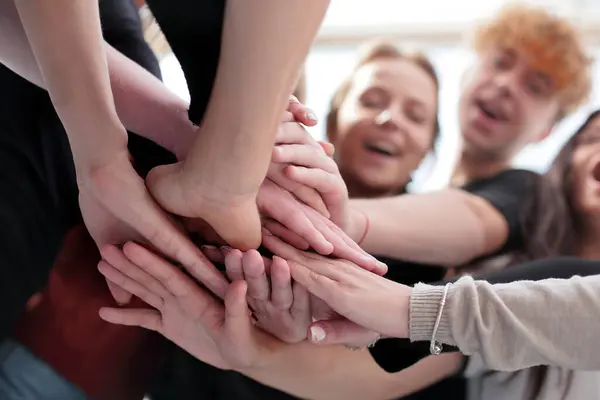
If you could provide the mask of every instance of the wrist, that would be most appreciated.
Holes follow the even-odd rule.
[[[346,220],[344,232],[354,241],[358,244],[361,245],[364,240],[366,236],[369,223],[367,214],[360,210],[352,207],[348,207]]]
[[[441,304],[441,300],[444,298],[445,286],[420,284],[415,285],[410,296],[409,329],[408,333],[411,341],[430,341],[432,337],[438,314],[441,312],[440,322],[436,334],[436,340],[440,341],[444,343],[453,344],[451,338],[449,318],[449,311],[450,291],[448,291],[444,308],[440,310]]]
[[[413,288],[402,284],[398,284],[400,289],[395,297],[397,302],[398,315],[394,317],[398,320],[399,324],[395,333],[394,336],[400,338],[410,338],[410,317],[411,307],[410,307],[412,292],[413,294]]]
[[[77,174],[87,174],[106,165],[119,156],[128,156],[127,144],[128,140],[127,132],[119,120],[113,123],[93,125],[93,128],[88,127],[70,126],[67,131],[70,146]]]
[[[165,125],[159,129],[161,137],[156,140],[157,143],[173,153],[179,161],[185,160],[195,140],[199,136],[200,128],[189,120],[188,109],[179,109],[169,114],[171,118],[161,120]]]

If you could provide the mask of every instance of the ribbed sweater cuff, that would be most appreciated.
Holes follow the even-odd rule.
[[[443,297],[444,290],[444,286],[435,286],[423,284],[418,284],[414,286],[410,300],[410,317],[409,321],[410,341],[429,341],[431,340],[436,319],[440,308],[440,303]],[[440,342],[447,344],[455,344],[450,331],[449,316],[450,296],[452,287],[450,287],[446,297],[446,301],[435,339]]]

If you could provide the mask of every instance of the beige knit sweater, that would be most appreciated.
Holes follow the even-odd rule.
[[[446,344],[455,345],[466,355],[479,354],[488,368],[504,371],[512,371],[538,365],[551,365],[578,370],[600,370],[600,276],[576,277],[566,280],[552,279],[534,282],[526,281],[492,285],[484,281],[475,281],[470,277],[463,277],[449,288],[447,297],[436,339]],[[410,305],[410,340],[415,341],[430,341],[444,287],[419,284],[414,287]]]

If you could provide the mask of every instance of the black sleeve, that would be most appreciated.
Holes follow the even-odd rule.
[[[100,0],[99,5],[103,35],[106,42],[151,73],[157,78],[162,79],[160,67],[159,63],[154,53],[145,40],[143,34],[141,20],[134,0]]]
[[[100,13],[102,25],[103,36],[107,43],[159,79],[162,79],[160,67],[157,57],[145,40],[143,34],[141,20],[134,0],[100,0]],[[172,163],[176,161],[175,157],[169,152],[155,143],[132,132],[129,132],[128,147],[135,161],[135,168],[144,177],[154,166]]]
[[[527,211],[527,207],[530,203],[532,193],[540,176],[533,172],[525,170],[511,169],[502,172],[494,177],[486,179],[471,182],[463,187],[463,190],[486,200],[495,208],[499,211],[508,223],[509,233],[506,241],[503,247],[493,254],[501,254],[509,251],[520,250],[523,245],[523,213]]]
[[[507,283],[522,280],[541,280],[553,278],[562,279],[569,279],[574,276],[587,276],[600,274],[600,261],[591,261],[570,257],[560,257],[534,261],[497,271],[490,272],[483,275],[474,275],[474,279],[485,280],[493,284],[502,283]],[[385,339],[378,342],[370,351],[377,364],[390,373],[397,372],[410,366],[429,355],[429,342],[418,342],[412,343],[407,339]],[[444,352],[457,352],[457,348],[450,346],[444,346]],[[442,285],[453,280],[436,283]]]

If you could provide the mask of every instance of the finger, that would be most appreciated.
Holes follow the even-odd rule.
[[[318,143],[329,157],[333,157],[333,156],[335,152],[335,146],[331,143],[322,141],[318,141]]]
[[[359,347],[365,347],[379,338],[379,334],[369,329],[355,323],[347,319],[333,319],[331,320],[323,320],[313,323],[310,327],[308,336],[310,341],[315,344],[329,345],[336,344],[344,344]]]
[[[309,293],[306,288],[305,288],[297,282],[293,282],[292,290],[293,292],[293,301],[290,312],[294,320],[298,321],[301,320],[307,320],[310,322],[311,317],[310,312],[310,297]]]
[[[255,300],[264,301],[269,301],[271,296],[269,283],[266,276],[264,263],[260,254],[255,250],[251,250],[243,254],[242,267],[245,280],[247,283],[247,287],[248,295]]]
[[[309,243],[297,234],[279,223],[279,222],[272,220],[268,219],[263,221],[263,226],[269,230],[272,234],[276,236],[298,249],[303,250],[308,250],[310,247]]]
[[[205,326],[212,327],[220,326],[222,324],[223,310],[220,304],[208,292],[204,290],[193,280],[182,271],[144,248],[134,243],[128,242],[124,248],[124,253],[130,260],[155,278],[174,296],[178,306],[191,318],[197,320]]]
[[[207,258],[210,261],[214,263],[224,264],[225,258],[225,256],[222,251],[218,247],[210,245],[204,245],[200,247],[200,248],[203,253]]]
[[[131,301],[132,295],[122,288],[109,281],[106,281],[109,290],[113,298],[117,304],[122,305],[126,305]]]
[[[271,163],[266,177],[283,189],[293,194],[299,200],[328,218],[331,216],[320,194],[315,189],[299,183],[287,177],[284,171],[287,165]]]
[[[336,299],[343,296],[343,290],[338,281],[334,280],[327,276],[323,275],[307,266],[294,261],[288,261],[292,278],[306,289],[310,293],[320,298],[328,304],[337,312],[340,311],[335,309],[336,303]],[[323,263],[310,263],[311,266],[321,264]],[[337,275],[333,274],[330,267],[330,275]],[[327,268],[321,268],[326,271],[327,271]]]
[[[285,311],[286,310],[290,310],[295,299],[293,293],[290,269],[286,261],[280,257],[274,256],[271,268],[271,300],[274,306],[279,310]]]
[[[275,143],[278,145],[283,144],[302,144],[311,146],[319,150],[320,146],[318,143],[304,127],[297,123],[285,123],[280,125],[277,132],[276,137]]]
[[[332,254],[339,258],[348,260],[368,271],[381,275],[387,274],[387,265],[379,261],[364,250],[343,232],[344,231],[331,221],[324,218],[313,210],[304,207],[304,211],[307,216],[315,228],[319,230],[328,241],[334,245],[334,250]]]
[[[288,111],[284,111],[284,113],[283,118],[281,122],[283,123],[292,122],[296,122],[295,117],[292,113]]]
[[[238,250],[233,249],[225,255],[225,260],[226,272],[228,277],[231,281],[235,281],[244,280],[243,265],[243,256],[242,252]]]
[[[292,165],[285,168],[285,174],[291,179],[308,187],[314,188],[320,195],[330,213],[332,221],[339,225],[345,224],[345,216],[348,194],[346,186],[338,172],[329,172],[322,169],[309,168]]]
[[[287,111],[291,112],[294,116],[297,121],[302,123],[308,126],[313,126],[317,124],[318,120],[315,113],[310,109],[298,101],[298,99],[294,96],[290,96]]]
[[[136,296],[149,305],[157,309],[162,309],[163,305],[163,299],[158,295],[150,290],[142,284],[130,278],[114,267],[104,261],[100,261],[98,265],[98,270],[109,282],[126,290]]]
[[[136,243],[128,242],[123,246],[123,252],[127,258],[131,261],[131,263],[138,266],[161,283],[171,295],[178,297],[188,295],[190,285],[196,285],[192,280],[186,277],[184,273],[170,263],[141,246]]]
[[[99,317],[107,322],[114,324],[130,326],[138,326],[152,331],[161,332],[162,324],[161,316],[159,312],[155,310],[143,309],[126,309],[108,308],[104,307],[99,310]]]
[[[279,256],[287,260],[300,260],[299,250],[285,242],[276,236],[275,236],[267,229],[263,229],[263,236],[262,243],[264,247],[275,255]]]
[[[247,285],[245,281],[235,281],[230,286],[225,297],[225,308],[224,331],[225,339],[236,345],[240,349],[240,353],[244,351],[254,353],[255,347],[253,340],[253,326],[250,317],[249,309],[247,301]],[[238,357],[243,360],[246,358],[244,354],[238,354]],[[247,360],[249,365],[251,360]]]
[[[123,251],[112,245],[106,245],[101,250],[101,254],[103,258],[108,264],[122,273],[123,275],[140,284],[156,295],[165,298],[170,295],[164,286],[152,276],[136,265],[132,263],[125,255]],[[112,282],[116,283],[122,288],[126,289],[119,281],[109,278]]]
[[[297,234],[309,243],[314,250],[321,254],[328,255],[334,250],[333,245],[326,240],[322,233],[317,230],[299,206],[306,207],[295,200],[291,201],[284,201],[275,203],[271,202],[267,202],[263,205],[263,209],[269,216]],[[313,210],[316,214],[320,214]]]
[[[337,172],[337,167],[332,158],[328,157],[322,149],[300,144],[287,144],[285,145],[278,145],[273,150],[272,157],[272,161],[276,163],[282,163],[319,169],[332,173]]]

